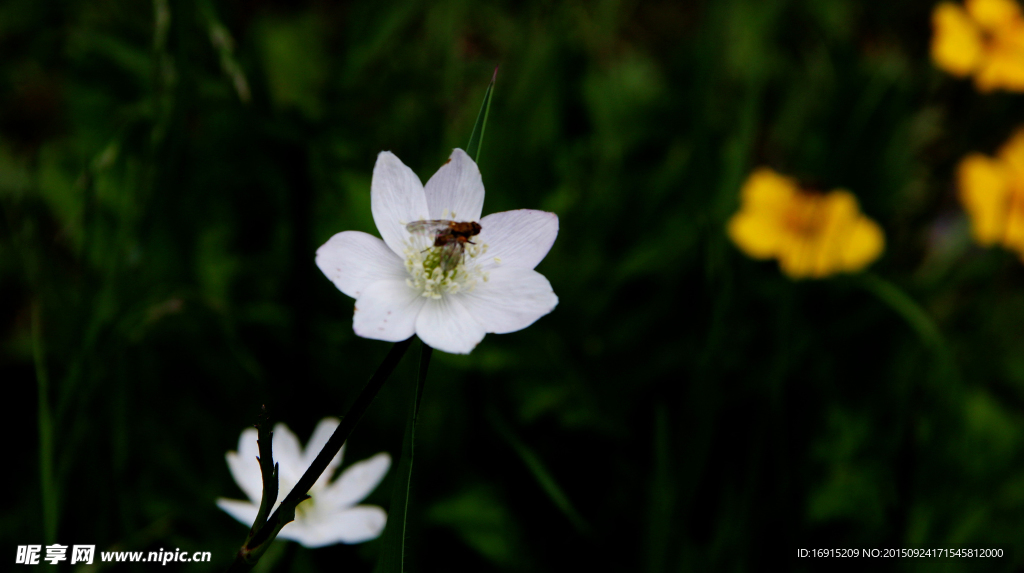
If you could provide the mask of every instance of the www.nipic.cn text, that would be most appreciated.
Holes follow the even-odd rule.
[[[211,552],[183,552],[177,548],[173,551],[152,551],[120,552],[112,551],[100,553],[100,562],[138,562],[159,563],[164,566],[169,563],[192,562],[210,562],[212,558]],[[54,544],[49,546],[35,545],[18,545],[15,564],[32,565],[40,564],[40,559],[54,565],[60,562],[69,560],[67,545]],[[92,564],[95,556],[95,545],[72,545],[70,556],[70,564]]]

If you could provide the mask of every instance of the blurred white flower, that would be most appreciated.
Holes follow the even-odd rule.
[[[330,478],[340,464],[344,451],[344,445],[309,491],[310,498],[298,504],[294,521],[285,525],[277,537],[295,541],[307,547],[313,548],[339,543],[358,543],[374,539],[380,535],[386,522],[386,512],[378,506],[356,505],[378,485],[390,467],[390,456],[383,452],[349,467],[332,483]],[[248,427],[241,435],[237,450],[225,454],[233,478],[251,501],[244,501],[221,498],[217,499],[217,506],[247,526],[251,526],[256,517],[262,495],[262,479],[258,460],[257,429]],[[328,440],[340,421],[334,418],[325,418],[319,422],[304,451],[294,433],[283,422],[275,425],[273,433],[273,455],[279,466],[279,493],[277,506],[294,486]]]
[[[533,270],[549,251],[558,233],[558,217],[553,213],[523,209],[481,216],[485,192],[477,164],[463,151],[455,148],[448,162],[423,186],[417,176],[390,151],[378,154],[371,185],[372,216],[383,240],[357,230],[338,233],[317,250],[316,262],[320,269],[345,294],[356,299],[353,327],[357,336],[395,342],[416,334],[429,346],[450,353],[468,353],[489,333],[507,333],[522,330],[552,310],[559,301],[547,279]],[[439,234],[415,232],[416,224],[448,222],[477,222],[479,227],[454,244],[440,245]]]

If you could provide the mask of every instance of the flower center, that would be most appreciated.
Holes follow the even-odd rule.
[[[822,198],[812,194],[805,194],[797,200],[793,202],[785,211],[783,216],[784,224],[789,231],[804,238],[812,238],[819,234],[824,226],[825,220],[825,214],[822,203]]]
[[[410,241],[404,252],[406,258],[405,267],[410,276],[406,281],[409,286],[419,291],[426,298],[439,299],[446,295],[472,291],[480,280],[486,282],[490,274],[482,270],[477,259],[487,251],[488,244],[451,243],[441,246],[434,246],[424,249]]]

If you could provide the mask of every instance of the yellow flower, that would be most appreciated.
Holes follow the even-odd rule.
[[[741,209],[729,221],[727,231],[733,242],[748,255],[757,259],[778,259],[782,271],[792,278],[820,278],[839,273],[860,270],[876,259],[884,248],[884,236],[881,227],[861,213],[853,195],[844,190],[819,193],[801,190],[795,180],[778,174],[768,168],[761,168],[750,174],[741,191]]]
[[[934,32],[931,45],[931,55],[937,66],[958,77],[965,77],[973,75],[976,87],[980,92],[989,92],[998,89],[1013,91],[1024,91],[1024,17],[1016,0],[966,0],[963,7],[949,2],[941,2],[933,11],[932,20]]]
[[[984,246],[1000,245],[1017,252],[1024,260],[1024,129],[1020,129],[1004,144],[995,157],[990,157],[977,153],[970,154],[961,161],[957,175],[960,200],[970,217],[972,234],[976,242]]]

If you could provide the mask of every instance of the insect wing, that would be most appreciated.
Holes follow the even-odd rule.
[[[449,221],[443,220],[422,220],[409,223],[406,226],[407,231],[413,234],[434,235],[440,233],[449,231],[451,226]]]
[[[455,268],[462,262],[465,249],[464,243],[457,241],[453,241],[445,244],[442,248],[440,257],[440,267],[444,273]]]

